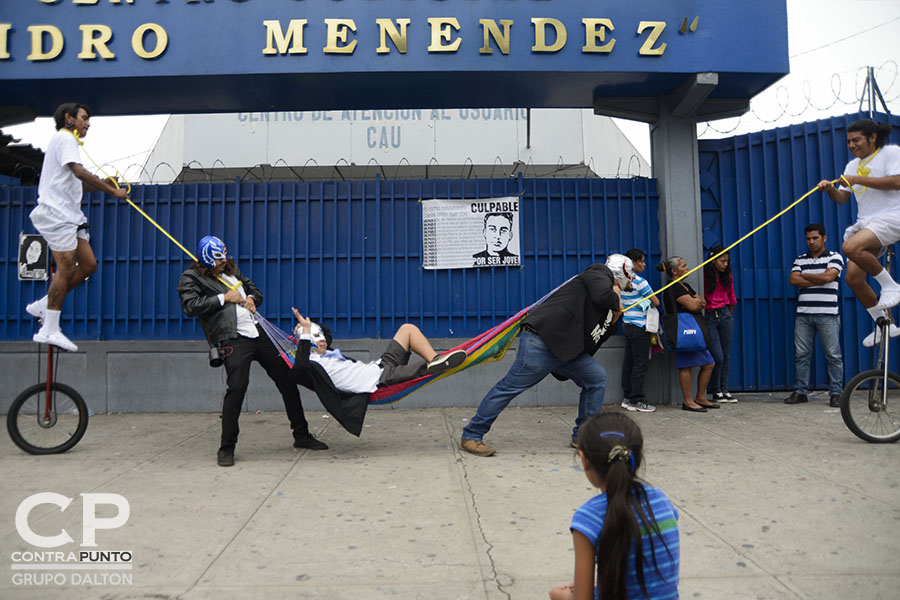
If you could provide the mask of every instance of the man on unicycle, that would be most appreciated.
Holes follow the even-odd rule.
[[[822,180],[817,185],[818,189],[825,192],[837,203],[845,204],[853,193],[859,210],[857,221],[845,230],[842,251],[848,259],[846,280],[856,297],[875,321],[886,311],[900,303],[900,286],[880,263],[879,258],[886,247],[900,240],[900,146],[884,144],[893,127],[886,124],[877,124],[870,120],[858,120],[847,128],[847,141],[849,149],[855,158],[848,163],[837,187],[830,180]],[[880,331],[878,327],[862,341],[864,346],[870,347],[880,342]],[[881,289],[880,298],[866,281],[867,274],[875,278]],[[891,323],[890,337],[900,336],[900,328]]]
[[[33,338],[35,342],[51,344],[70,351],[76,351],[78,347],[61,332],[59,321],[63,303],[68,292],[82,283],[96,270],[97,262],[89,242],[87,219],[81,209],[83,190],[100,190],[120,199],[127,198],[127,192],[93,175],[82,166],[79,148],[90,127],[90,110],[85,104],[67,103],[58,107],[54,115],[57,132],[51,137],[43,162],[38,191],[38,206],[29,214],[32,224],[47,242],[52,252],[57,271],[49,286],[47,295],[27,305],[26,311],[33,316],[43,320],[43,325]]]

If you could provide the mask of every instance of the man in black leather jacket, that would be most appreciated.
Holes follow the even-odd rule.
[[[275,383],[281,393],[294,436],[294,447],[318,450],[327,449],[327,445],[311,436],[304,414],[298,389],[290,375],[290,370],[253,316],[263,299],[263,295],[254,283],[242,274],[232,259],[227,258],[224,243],[216,237],[208,236],[201,240],[198,260],[180,276],[177,287],[183,310],[187,316],[198,317],[209,343],[219,349],[223,357],[227,378],[227,388],[223,402],[221,443],[216,460],[221,467],[234,465],[234,452],[239,432],[238,421],[245,393],[249,384],[249,374],[252,361],[257,361]]]
[[[513,398],[540,382],[549,373],[560,379],[570,379],[581,388],[578,413],[572,433],[572,443],[574,447],[579,426],[592,414],[602,409],[607,376],[605,370],[593,357],[597,349],[613,334],[621,309],[621,289],[630,285],[633,269],[629,258],[627,270],[621,265],[611,268],[599,263],[590,266],[563,286],[530,312],[523,322],[516,358],[507,375],[491,389],[482,401],[475,415],[463,430],[460,445],[463,450],[478,456],[492,456],[496,450],[481,441],[496,419]]]

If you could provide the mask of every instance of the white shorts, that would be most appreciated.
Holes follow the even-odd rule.
[[[34,226],[46,241],[51,250],[59,252],[74,251],[77,247],[77,238],[89,241],[89,235],[85,229],[78,229],[80,224],[67,221],[60,217],[57,212],[45,206],[39,204],[30,214],[30,218]]]
[[[845,230],[843,240],[845,241],[862,229],[867,229],[874,233],[884,248],[897,242],[900,241],[900,211],[887,212],[859,219],[852,225]]]

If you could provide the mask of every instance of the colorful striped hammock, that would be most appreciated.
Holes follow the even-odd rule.
[[[501,360],[520,330],[521,324],[530,311],[575,277],[572,277],[531,305],[487,331],[447,351],[465,350],[467,354],[465,361],[457,367],[436,375],[427,375],[416,379],[379,388],[369,395],[369,404],[380,405],[392,404],[433,382],[481,363]],[[297,343],[294,337],[280,329],[257,312],[256,316],[260,325],[271,340],[282,358],[291,368],[294,364],[297,350]]]

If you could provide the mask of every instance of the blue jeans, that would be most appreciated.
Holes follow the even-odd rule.
[[[579,409],[572,435],[575,440],[580,425],[590,416],[602,409],[607,377],[605,369],[589,355],[581,354],[568,361],[561,361],[553,354],[540,337],[528,331],[523,331],[519,337],[519,347],[513,364],[504,378],[494,386],[482,400],[476,414],[462,432],[462,439],[481,440],[501,412],[516,396],[540,382],[546,375],[552,372],[570,379],[582,388],[579,401]]]
[[[729,392],[728,384],[730,364],[730,353],[734,323],[733,315],[727,306],[713,311],[707,311],[706,315],[710,337],[708,341],[709,350],[716,362],[707,390],[711,394]]]
[[[826,360],[830,394],[841,394],[843,387],[843,364],[840,343],[840,315],[819,315],[797,314],[795,324],[796,380],[795,391],[799,394],[807,394],[809,390],[810,367],[813,355],[813,347],[816,331],[819,335]]]

